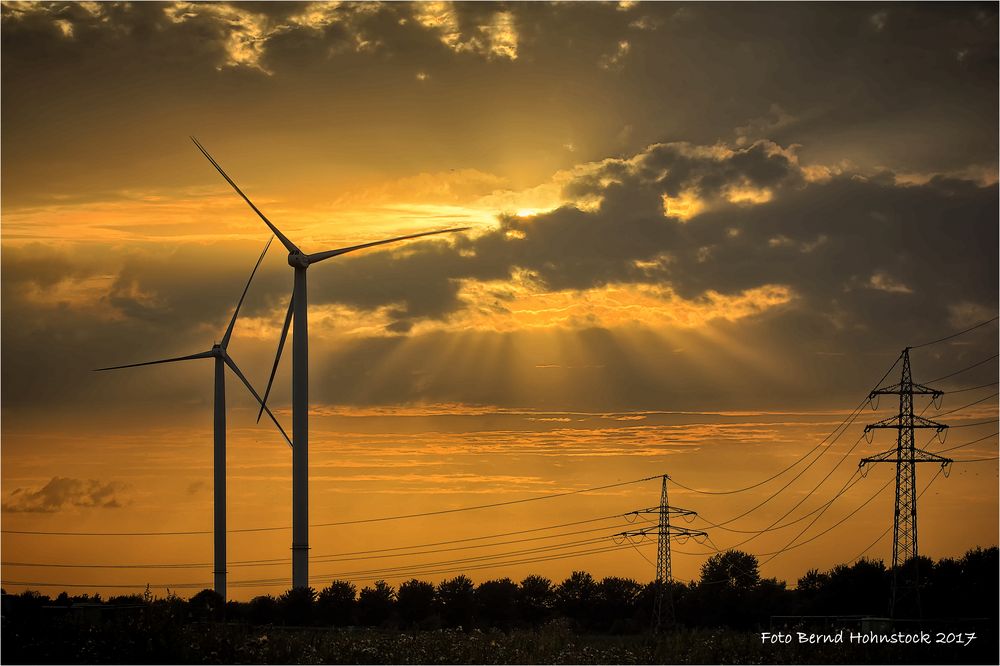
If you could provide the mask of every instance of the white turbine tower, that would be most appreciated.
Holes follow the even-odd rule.
[[[112,367],[100,368],[94,371],[103,371],[190,360],[211,358],[215,359],[214,389],[214,590],[227,600],[226,579],[226,435],[225,366],[229,367],[267,413],[291,447],[291,442],[278,422],[228,353],[227,349],[239,311],[253,278],[273,239],[268,242],[256,263],[241,296],[221,342],[214,344],[210,350],[186,356]]]
[[[292,359],[292,402],[293,456],[292,585],[296,588],[309,586],[308,565],[308,375],[307,270],[313,264],[354,251],[376,246],[425,236],[462,231],[469,227],[456,228],[412,234],[368,243],[310,254],[305,254],[272,224],[195,138],[191,137],[196,146],[222,176],[263,221],[288,251],[288,263],[294,270],[294,287],[279,343],[277,354],[264,399],[266,401],[291,320],[294,316]]]

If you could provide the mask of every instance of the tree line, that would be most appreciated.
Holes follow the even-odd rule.
[[[445,628],[509,630],[540,627],[556,620],[581,633],[626,634],[650,629],[658,585],[615,576],[596,579],[585,571],[576,571],[560,583],[532,574],[517,582],[505,577],[476,584],[464,574],[433,583],[412,578],[395,587],[381,580],[360,589],[349,581],[335,580],[319,590],[297,587],[277,596],[263,595],[246,602],[224,602],[216,592],[206,589],[185,600],[170,593],[166,598],[154,598],[149,594],[117,596],[104,600],[98,595],[70,596],[64,592],[54,599],[33,591],[3,597],[5,622],[43,622],[59,610],[98,606],[110,609],[153,609],[178,622],[222,621],[261,626],[371,627],[406,630],[428,630]],[[762,578],[756,557],[733,549],[710,557],[701,568],[699,580],[688,583],[673,582],[667,591],[671,606],[666,609],[680,625],[691,627],[766,628],[773,615],[854,615],[885,616],[893,574],[882,561],[865,559],[825,571],[811,570],[799,579],[794,590],[775,578]],[[909,561],[896,576],[918,578],[925,616],[936,618],[997,618],[998,550],[992,547],[972,549],[960,558],[935,561],[922,557]]]

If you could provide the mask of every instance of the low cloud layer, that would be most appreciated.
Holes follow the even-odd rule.
[[[116,482],[103,483],[97,480],[85,480],[56,476],[39,489],[17,488],[9,493],[6,500],[2,505],[3,511],[14,513],[55,513],[68,510],[93,508],[110,509],[120,508],[123,504],[121,497],[123,486]]]

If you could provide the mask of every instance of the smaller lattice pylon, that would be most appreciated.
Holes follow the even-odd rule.
[[[660,505],[637,510],[625,515],[656,514],[659,518],[657,524],[633,530],[627,530],[613,536],[630,542],[633,538],[647,538],[652,535],[656,534],[658,549],[656,566],[655,593],[653,615],[653,630],[657,631],[666,626],[670,626],[675,622],[672,595],[672,580],[670,542],[671,538],[698,538],[707,536],[707,532],[671,525],[670,520],[671,516],[691,517],[697,516],[696,512],[686,509],[669,506],[667,495],[667,475],[663,475]]]

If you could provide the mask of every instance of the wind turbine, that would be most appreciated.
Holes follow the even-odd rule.
[[[294,286],[279,343],[275,361],[262,406],[266,400],[284,344],[290,323],[294,315],[292,354],[293,493],[292,547],[292,586],[296,588],[309,586],[308,565],[308,372],[307,269],[312,265],[353,251],[425,236],[462,231],[469,227],[456,228],[413,234],[310,254],[304,253],[279,230],[268,219],[226,173],[195,137],[190,137],[195,145],[236,192],[263,221],[288,251],[288,263],[294,270]]]
[[[227,600],[226,547],[226,432],[225,381],[225,366],[229,367],[268,414],[290,447],[291,442],[281,426],[229,354],[227,350],[240,309],[253,278],[271,243],[270,238],[253,269],[221,341],[213,345],[210,350],[186,356],[126,365],[101,368],[94,371],[103,371],[190,360],[211,358],[215,359],[214,389],[214,590]]]

